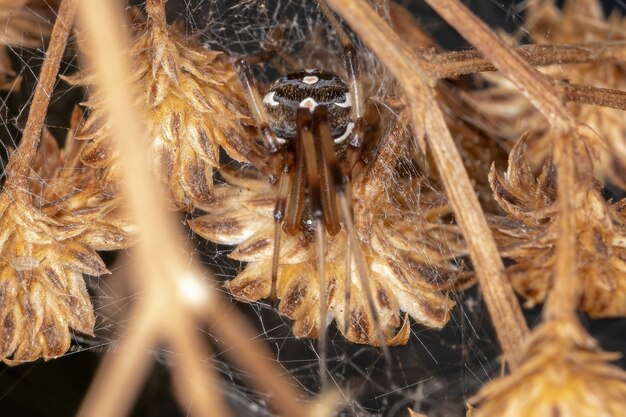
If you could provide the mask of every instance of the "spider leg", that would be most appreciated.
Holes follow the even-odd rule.
[[[318,6],[329,22],[337,35],[344,50],[344,57],[346,66],[346,70],[349,82],[353,105],[352,106],[353,118],[355,121],[364,116],[364,102],[361,85],[359,79],[359,69],[358,62],[353,44],[349,37],[334,14],[329,8],[325,0],[317,0]]]
[[[264,145],[269,155],[269,166],[259,158],[249,158],[252,163],[259,168],[264,175],[268,176],[270,183],[275,184],[278,180],[278,195],[274,210],[274,242],[272,264],[270,297],[276,299],[281,233],[281,225],[285,217],[288,196],[293,176],[292,170],[293,166],[293,157],[291,153],[280,152],[278,140],[270,125],[268,117],[263,107],[260,93],[252,75],[248,62],[244,59],[239,59],[233,64],[246,94],[249,108],[261,133]],[[298,178],[296,182],[300,182]]]
[[[337,191],[337,197],[341,210],[347,235],[357,271],[366,299],[382,350],[387,362],[391,362],[390,355],[380,323],[380,316],[376,308],[368,276],[366,264],[363,258],[354,226],[351,202],[351,183],[349,179],[345,182],[346,176],[342,171],[334,152],[331,133],[328,122],[328,109],[324,106],[317,106],[313,113],[313,128],[314,136],[321,144],[323,151],[326,155],[325,160],[329,162],[325,169],[330,171],[334,181],[334,187]],[[346,286],[351,285],[351,276],[348,272],[351,268],[351,264],[349,269],[346,273]],[[346,311],[348,318],[350,313]]]
[[[366,130],[367,124],[364,118],[365,110],[365,104],[360,81],[360,73],[358,61],[353,43],[334,14],[328,6],[325,0],[317,0],[318,6],[329,22],[339,39],[344,51],[344,60],[346,67],[346,73],[348,78],[352,104],[352,117],[354,121],[354,126],[350,138],[345,158],[348,164],[347,175],[350,175],[359,162],[363,142]]]
[[[326,115],[325,119],[319,121],[317,117],[318,113],[313,113],[313,124],[312,126],[318,164],[320,187],[320,196],[325,224],[328,233],[332,236],[336,235],[341,229],[336,201],[336,192],[333,179],[331,176],[331,172],[327,167],[337,164],[337,159],[331,141],[330,146],[330,151],[324,147],[327,143],[320,139],[320,133],[325,129],[320,129],[322,123],[326,127],[325,131],[330,135],[328,120],[328,112],[326,106],[318,106],[325,109],[324,115]]]
[[[289,198],[283,230],[290,235],[295,235],[300,229],[306,204],[305,191],[306,193],[306,174],[305,169],[304,151],[300,140],[296,140],[295,156],[296,158],[294,170],[294,178],[291,184],[291,190],[289,194]]]
[[[319,307],[320,325],[318,342],[320,374],[322,389],[326,388],[326,371],[327,351],[326,346],[327,308],[327,288],[325,264],[326,238],[326,227],[324,216],[317,151],[312,130],[313,118],[309,109],[300,107],[297,111],[297,140],[301,143],[305,161],[311,207],[311,215],[315,221],[315,237],[317,252],[317,263],[319,294]]]
[[[278,139],[270,127],[270,122],[263,108],[262,101],[259,91],[248,64],[245,59],[239,59],[233,64],[246,94],[249,108],[261,134],[265,148],[269,152],[270,160],[270,183],[276,183],[281,164]]]
[[[282,223],[285,217],[285,213],[290,186],[293,179],[293,154],[287,153],[284,157],[289,160],[283,162],[283,169],[279,178],[278,193],[273,213],[274,223],[274,241],[271,276],[271,285],[270,298],[276,300],[277,290],[277,280],[278,272]]]

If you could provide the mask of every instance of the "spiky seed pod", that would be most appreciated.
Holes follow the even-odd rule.
[[[210,198],[213,186],[212,169],[218,166],[220,146],[233,158],[240,161],[246,161],[246,154],[257,151],[251,148],[242,122],[250,124],[244,97],[235,73],[227,57],[221,53],[205,49],[193,38],[184,37],[177,27],[163,27],[155,25],[146,28],[135,40],[129,52],[135,68],[132,78],[138,81],[141,96],[137,98],[146,108],[153,149],[156,156],[156,169],[166,186],[169,193],[170,204],[173,209],[192,210],[196,204],[206,204]],[[92,111],[86,122],[79,128],[78,139],[90,141],[82,153],[82,161],[89,166],[101,168],[114,166],[117,162],[109,135],[105,112],[101,108],[99,96],[94,95],[87,104]],[[71,80],[75,83],[91,84],[91,77],[88,70],[83,76]]]
[[[604,352],[575,320],[562,319],[547,321],[534,330],[522,353],[522,365],[511,374],[502,378],[496,379],[484,386],[471,402],[478,403],[478,409],[473,410],[473,417],[493,417],[559,416],[578,417],[598,416],[615,417],[622,416],[626,407],[626,372],[609,363],[619,358],[619,354]]]
[[[539,44],[569,44],[622,41],[626,39],[626,19],[616,13],[605,19],[599,0],[567,0],[562,12],[553,1],[540,0],[531,3],[527,11],[527,20],[532,40]],[[476,108],[491,121],[491,128],[502,136],[514,140],[525,132],[537,137],[529,154],[534,156],[530,163],[535,167],[550,153],[550,129],[547,119],[527,101],[514,85],[499,74],[483,74],[492,87],[469,93],[467,97]],[[622,110],[596,106],[570,103],[567,108],[580,124],[587,126],[592,134],[584,135],[590,146],[597,178],[603,181],[608,179],[625,188],[624,172],[626,172],[626,149],[623,144],[623,133],[626,128]],[[537,69],[557,80],[564,80],[573,84],[613,89],[622,91],[626,90],[626,82],[623,76],[626,66],[620,61],[565,65],[561,64]]]
[[[407,195],[417,195],[419,183],[407,181],[403,184],[412,190],[382,195],[368,207],[354,204],[355,221],[360,241],[360,250],[365,260],[387,345],[405,344],[408,339],[409,328],[407,319],[400,316],[400,311],[404,311],[416,321],[430,327],[442,327],[447,323],[454,302],[443,292],[464,284],[469,274],[460,270],[452,258],[466,254],[458,228],[440,220],[451,212],[443,201],[422,189],[420,207],[405,207]],[[246,269],[225,285],[235,297],[248,302],[270,297],[274,225],[273,216],[275,193],[272,187],[253,170],[238,173],[222,172],[228,183],[216,187],[216,199],[209,205],[201,208],[209,213],[190,221],[191,228],[202,237],[221,244],[238,245],[229,256],[234,259],[248,262]],[[282,233],[277,286],[278,308],[280,313],[294,320],[293,333],[298,337],[316,337],[320,331],[319,314],[319,291],[315,247],[311,236],[290,236]],[[346,235],[342,229],[336,236],[328,236],[327,252],[325,256],[328,286],[325,290],[330,319],[334,317],[341,331],[348,320],[347,340],[357,343],[378,345],[379,341],[355,267],[351,270],[351,307],[349,313],[345,311],[344,290],[346,283],[345,261]],[[355,187],[355,202],[359,202],[358,187]]]
[[[11,364],[58,356],[66,352],[70,344],[70,329],[92,336],[95,318],[82,274],[97,276],[109,273],[96,251],[124,248],[130,245],[132,231],[120,209],[120,202],[114,189],[106,185],[98,172],[81,164],[79,158],[80,149],[69,136],[64,150],[60,150],[49,133],[44,133],[37,160],[33,167],[29,190],[6,187],[0,198],[0,301],[0,359]]]
[[[40,8],[37,1],[21,0],[0,0],[0,43],[0,90],[7,90],[15,88],[19,80],[12,66],[8,53],[8,47],[22,47],[41,48],[43,40],[49,37],[52,27],[51,23],[52,19],[50,5]]]
[[[551,285],[555,259],[555,248],[558,230],[556,205],[555,172],[550,161],[546,162],[539,176],[535,177],[527,162],[529,136],[523,136],[515,145],[509,157],[509,166],[504,178],[492,170],[490,179],[496,200],[508,215],[507,217],[491,217],[490,221],[502,254],[514,260],[515,264],[507,269],[515,289],[526,298],[528,307],[543,301]],[[615,203],[606,202],[594,188],[590,187],[588,192],[576,198],[581,202],[576,213],[576,225],[579,256],[576,260],[583,290],[580,307],[593,317],[617,317],[626,315],[626,265],[623,260],[626,255],[626,199]],[[588,173],[588,178],[579,179],[589,183],[592,170],[589,157],[580,151],[576,156],[580,172]]]

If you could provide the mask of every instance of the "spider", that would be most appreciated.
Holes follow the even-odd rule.
[[[337,34],[342,45],[348,82],[337,75],[320,69],[305,69],[283,76],[274,82],[267,93],[262,97],[252,75],[249,62],[244,58],[235,62],[235,67],[247,97],[249,107],[260,132],[263,144],[269,156],[269,165],[252,160],[277,188],[277,197],[274,210],[274,240],[270,297],[275,300],[277,281],[281,232],[291,235],[303,233],[315,239],[319,288],[327,288],[324,255],[326,248],[326,233],[334,237],[344,227],[350,239],[346,248],[346,265],[350,266],[353,259],[367,299],[367,303],[375,325],[379,329],[379,318],[367,277],[367,272],[354,229],[351,207],[351,176],[364,166],[361,156],[367,124],[364,115],[364,99],[359,79],[358,59],[352,42],[324,1],[318,0],[317,4]],[[325,333],[322,329],[319,336],[320,354],[320,370],[323,381],[326,357],[325,350]],[[327,323],[327,297],[320,296],[320,323]],[[386,357],[388,357],[383,335],[379,330],[379,337]],[[348,284],[345,293],[346,306],[349,306],[350,294]],[[348,283],[351,267],[346,267]]]

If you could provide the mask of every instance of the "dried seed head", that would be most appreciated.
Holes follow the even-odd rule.
[[[523,136],[515,145],[509,157],[509,167],[503,178],[492,169],[490,179],[496,200],[508,215],[507,217],[491,217],[490,221],[502,254],[517,262],[507,270],[516,290],[526,298],[528,307],[543,301],[550,287],[553,275],[558,228],[556,204],[555,173],[551,161],[546,162],[539,176],[535,177],[527,162],[529,136]],[[579,307],[594,317],[614,317],[626,315],[626,266],[622,260],[626,251],[626,201],[607,203],[593,187],[580,187],[584,195],[577,196],[576,224],[578,256],[577,263],[583,291]],[[583,152],[577,152],[575,156],[580,172],[592,173],[589,157]],[[591,178],[578,179],[588,184]],[[573,193],[578,190],[567,190]]]
[[[49,6],[40,5],[38,1],[20,0],[0,0],[0,43],[0,90],[10,90],[19,86],[20,79],[13,69],[8,53],[8,47],[22,47],[41,48],[44,40],[48,38],[51,32],[52,26],[50,22],[54,20]]]
[[[243,155],[251,152],[248,137],[241,123],[252,123],[247,116],[245,100],[232,66],[224,54],[204,49],[194,38],[186,39],[176,27],[164,28],[157,25],[147,27],[146,31],[138,35],[129,52],[135,64],[135,72],[132,77],[140,85],[141,97],[137,97],[145,108],[151,133],[152,147],[157,161],[156,168],[167,188],[172,208],[191,210],[198,204],[206,204],[210,198],[213,186],[212,169],[218,165],[220,145],[234,160],[247,161]],[[83,163],[93,167],[111,167],[117,164],[109,134],[105,115],[96,94],[88,104],[92,111],[87,121],[80,128],[77,138],[89,141],[82,154]],[[71,81],[83,84],[90,84],[90,74]]]
[[[95,250],[109,250],[127,247],[131,242],[131,230],[121,213],[119,200],[113,188],[109,187],[99,173],[81,164],[78,156],[81,150],[70,134],[64,150],[59,150],[54,139],[46,131],[33,167],[29,190],[6,187],[0,198],[0,255],[0,359],[11,364],[59,356],[70,347],[70,329],[92,335],[95,318],[82,274],[98,276],[109,272]],[[75,122],[80,114],[74,113]]]
[[[458,229],[440,220],[451,211],[445,204],[422,190],[422,207],[404,207],[402,202],[408,192],[404,190],[396,195],[383,193],[379,199],[366,207],[354,204],[355,223],[360,241],[360,250],[365,260],[386,344],[391,345],[407,343],[409,328],[407,318],[401,319],[400,311],[404,311],[416,321],[431,327],[445,326],[454,302],[442,292],[464,284],[469,274],[460,270],[451,259],[465,254]],[[206,239],[223,244],[238,245],[230,255],[234,259],[249,262],[246,269],[225,285],[237,299],[252,301],[270,297],[273,239],[273,210],[276,192],[265,180],[250,170],[242,173],[222,172],[229,183],[216,187],[216,200],[202,209],[209,213],[190,221],[192,229]],[[292,236],[282,234],[277,287],[280,313],[294,320],[294,334],[299,337],[316,337],[320,331],[319,314],[319,287],[314,243],[304,235]],[[345,309],[344,291],[346,284],[345,258],[346,234],[342,229],[336,236],[328,236],[327,251],[325,255],[328,287],[324,289],[330,317],[334,317],[342,331],[347,320],[348,333],[344,335],[349,341],[378,346],[379,341],[355,267],[351,271],[351,307],[349,313]],[[406,180],[403,184],[415,196],[419,183]],[[355,202],[359,201],[359,187],[355,187]]]
[[[619,358],[619,354],[605,352],[598,348],[595,342],[576,321],[564,320],[554,320],[543,323],[535,329],[522,353],[524,360],[520,368],[516,369],[512,374],[488,383],[471,401],[480,407],[472,412],[474,417],[498,416],[505,417],[534,416],[568,416],[573,417],[602,416],[613,417],[622,416],[626,405],[626,372],[609,363]]]

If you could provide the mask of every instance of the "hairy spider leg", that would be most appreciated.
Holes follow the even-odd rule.
[[[351,189],[350,184],[352,175],[363,169],[364,164],[360,160],[367,124],[364,118],[364,101],[361,84],[359,80],[360,74],[358,62],[353,43],[334,14],[328,6],[325,0],[317,0],[318,6],[336,33],[343,48],[346,71],[348,78],[353,106],[352,111],[354,126],[350,136],[344,160],[337,172],[335,182],[337,186],[337,190],[341,190],[339,197],[347,203],[351,201]],[[352,251],[360,257],[359,246],[353,247],[356,242],[350,237],[347,240],[345,257],[346,283],[344,295],[344,300],[346,312],[350,313],[351,295]],[[366,270],[364,263],[355,259],[357,268],[368,298],[368,303],[372,316],[375,321],[385,356],[390,363],[390,356],[382,335],[382,330],[379,325],[378,313],[374,306],[369,284],[365,285],[363,280],[367,280],[367,276],[363,274]],[[345,224],[348,230],[348,223],[352,224],[352,206],[348,204],[347,211],[342,210]],[[344,326],[344,333],[348,333],[349,321],[345,319]],[[348,233],[349,237],[354,234]]]
[[[341,44],[344,50],[344,56],[346,68],[346,72],[348,77],[352,102],[352,113],[355,123],[363,119],[364,110],[363,109],[364,105],[361,86],[359,80],[359,70],[358,63],[352,42],[333,13],[324,0],[317,0],[318,6],[329,22],[338,36]],[[344,293],[344,302],[346,314],[349,314],[351,301],[352,263],[352,243],[350,239],[347,239],[345,254],[345,279],[346,283]],[[344,320],[344,333],[347,334],[349,327],[349,320]],[[350,161],[351,157],[354,152],[350,152],[350,145],[346,157]],[[355,136],[353,132],[350,136]],[[362,138],[362,134],[357,136]]]
[[[388,346],[386,345],[378,311],[376,308],[367,271],[366,263],[362,255],[354,226],[351,202],[351,181],[342,170],[334,151],[331,134],[328,123],[328,109],[324,106],[318,106],[314,109],[312,118],[313,126],[313,136],[320,145],[321,150],[326,156],[320,159],[327,162],[321,169],[330,173],[333,179],[334,187],[328,187],[336,190],[337,200],[339,202],[346,231],[347,240],[351,242],[349,248],[354,261],[362,288],[365,294],[367,303],[385,359],[390,365],[391,358]],[[346,280],[352,275],[346,271],[346,279],[345,288],[351,286],[351,281]],[[346,310],[346,317],[349,317],[350,310]]]
[[[326,374],[327,348],[326,343],[327,311],[327,288],[325,264],[326,240],[326,226],[324,204],[321,181],[322,175],[318,167],[319,159],[313,134],[313,118],[310,109],[299,107],[297,111],[296,123],[297,127],[297,141],[301,143],[304,152],[311,208],[311,215],[316,224],[315,237],[317,252],[317,263],[319,294],[319,308],[320,324],[318,344],[320,376],[322,389],[326,388]]]
[[[355,50],[352,42],[340,23],[337,19],[334,14],[329,8],[325,0],[317,0],[318,6],[329,22],[337,35],[344,51],[344,56],[349,84],[352,97],[352,106],[353,118],[355,121],[364,116],[364,102],[361,85],[359,81],[360,74]]]
[[[273,249],[271,283],[270,297],[277,300],[277,278],[279,261],[281,233],[282,223],[285,217],[285,212],[291,184],[293,180],[293,154],[287,152],[283,158],[283,168],[279,178],[278,193],[273,213],[274,225],[274,245]]]
[[[289,235],[294,235],[300,230],[306,205],[306,177],[304,155],[304,150],[300,141],[296,139],[295,148],[295,156],[296,158],[294,170],[294,180],[292,181],[285,221],[282,229]]]
[[[261,158],[249,159],[255,166],[262,167],[262,173],[267,176],[271,184],[275,184],[280,179],[278,198],[274,212],[275,225],[273,255],[271,277],[271,289],[270,294],[271,298],[276,299],[278,270],[280,249],[281,224],[284,218],[286,197],[289,191],[292,176],[290,173],[293,162],[293,156],[287,157],[281,152],[277,136],[270,127],[270,123],[267,115],[262,106],[262,99],[248,63],[245,59],[239,59],[233,64],[246,94],[249,108],[261,133],[264,145],[269,154],[270,164],[269,168]],[[288,178],[282,179],[287,174]]]
[[[270,168],[269,166],[270,181],[273,185],[277,181],[282,163],[279,152],[280,148],[278,140],[275,134],[270,127],[270,123],[266,113],[263,109],[262,100],[259,91],[248,64],[245,59],[239,59],[233,64],[246,94],[245,95],[247,99],[249,108],[261,134],[264,145],[270,156]],[[251,161],[256,164],[260,161]],[[265,167],[265,162],[260,164]]]

